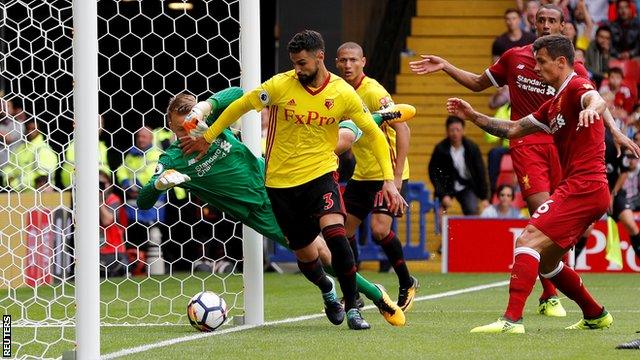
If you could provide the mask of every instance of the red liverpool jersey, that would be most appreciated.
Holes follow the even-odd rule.
[[[514,47],[506,52],[489,68],[485,72],[494,86],[499,87],[508,85],[511,105],[511,120],[518,120],[536,111],[546,101],[555,96],[555,89],[544,83],[534,70],[536,63],[532,44],[522,47]],[[553,143],[553,139],[550,135],[543,133],[536,133],[517,139],[511,139],[511,147],[515,147],[530,144],[536,144]],[[588,78],[587,70],[582,63],[576,62],[574,68],[575,72],[582,77]]]
[[[537,125],[553,136],[558,152],[563,172],[563,180],[570,178],[575,180],[607,182],[604,158],[605,147],[604,138],[604,124],[602,120],[598,121],[586,128],[578,128],[579,113],[583,110],[583,102],[584,95],[590,92],[596,92],[592,83],[587,79],[572,73],[564,82],[555,96],[546,102],[537,111],[529,116]]]

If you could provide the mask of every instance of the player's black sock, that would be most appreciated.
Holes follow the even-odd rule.
[[[640,233],[637,234],[629,237],[633,248],[637,257],[640,258]]]
[[[319,257],[314,260],[309,262],[297,261],[299,268],[304,275],[309,281],[318,286],[322,293],[326,293],[332,290],[333,285],[325,273],[320,262]]]
[[[349,244],[352,250],[353,255],[354,257],[354,261],[356,265],[357,266],[359,262],[359,253],[356,241],[356,239],[355,234],[354,236],[348,237]]]
[[[586,245],[587,239],[587,237],[583,236],[581,236],[575,246],[574,249],[575,258],[577,258],[581,253],[584,249]]]
[[[356,307],[357,290],[355,277],[356,269],[352,251],[347,240],[344,225],[340,224],[336,224],[323,227],[322,232],[323,236],[332,255],[332,266],[335,272],[341,287],[344,296],[345,304],[345,311]]]
[[[401,289],[410,287],[413,283],[403,256],[402,246],[398,238],[392,230],[389,234],[380,240],[374,239],[377,244],[380,245],[388,258],[398,277]]]

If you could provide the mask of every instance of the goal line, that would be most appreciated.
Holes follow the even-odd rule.
[[[166,347],[185,342],[212,336],[223,335],[247,330],[260,327],[281,325],[282,324],[298,322],[325,317],[324,313],[314,314],[271,321],[267,321],[262,325],[243,325],[218,331],[206,333],[199,333],[178,338],[166,340],[154,343],[121,350],[101,356],[101,359],[106,360],[139,353],[158,348]],[[500,281],[491,283],[480,285],[428,295],[416,297],[414,301],[418,302],[421,301],[433,300],[448,297],[509,285],[509,281]],[[368,305],[363,308],[363,310],[375,309],[375,305]]]

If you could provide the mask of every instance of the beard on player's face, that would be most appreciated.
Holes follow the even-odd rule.
[[[301,84],[306,86],[314,82],[318,74],[318,67],[316,67],[312,72],[308,73],[300,73],[298,74],[298,78]]]

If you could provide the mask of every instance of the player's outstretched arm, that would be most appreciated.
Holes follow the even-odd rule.
[[[410,62],[409,64],[412,71],[417,74],[428,74],[442,70],[457,82],[462,85],[475,92],[479,92],[492,86],[491,81],[485,72],[479,75],[456,67],[444,59],[433,55],[421,55],[422,60],[414,61]]]
[[[613,117],[608,108],[606,108],[602,115],[604,122],[605,127],[611,132],[613,138],[613,142],[617,153],[617,157],[620,157],[622,153],[622,148],[628,149],[633,153],[636,158],[640,158],[640,147],[631,139],[623,133],[620,130],[617,126]]]
[[[474,110],[468,102],[458,98],[450,98],[447,102],[447,110],[450,114],[472,122],[485,131],[495,136],[503,138],[513,138],[520,137],[543,130],[535,124],[529,116],[516,121],[502,120],[489,117]]]
[[[154,175],[144,187],[140,191],[137,200],[136,200],[138,208],[143,209],[149,209],[154,205],[161,194],[166,191],[178,185],[191,180],[189,176],[172,169],[168,169],[159,174]]]
[[[389,211],[393,213],[402,213],[407,204],[398,191],[394,183],[394,176],[389,154],[388,145],[382,132],[371,119],[371,114],[363,112],[355,112],[352,119],[355,123],[369,139],[366,143],[372,151],[382,169],[384,180],[382,188],[382,193],[385,200],[389,205]]]
[[[210,145],[222,132],[225,129],[235,122],[240,116],[254,108],[250,100],[250,96],[256,96],[251,93],[247,93],[237,100],[231,103],[222,113],[218,118],[204,133],[202,137],[185,136],[180,138],[180,146],[185,154],[198,153],[196,160],[198,160],[204,156],[208,150]]]

